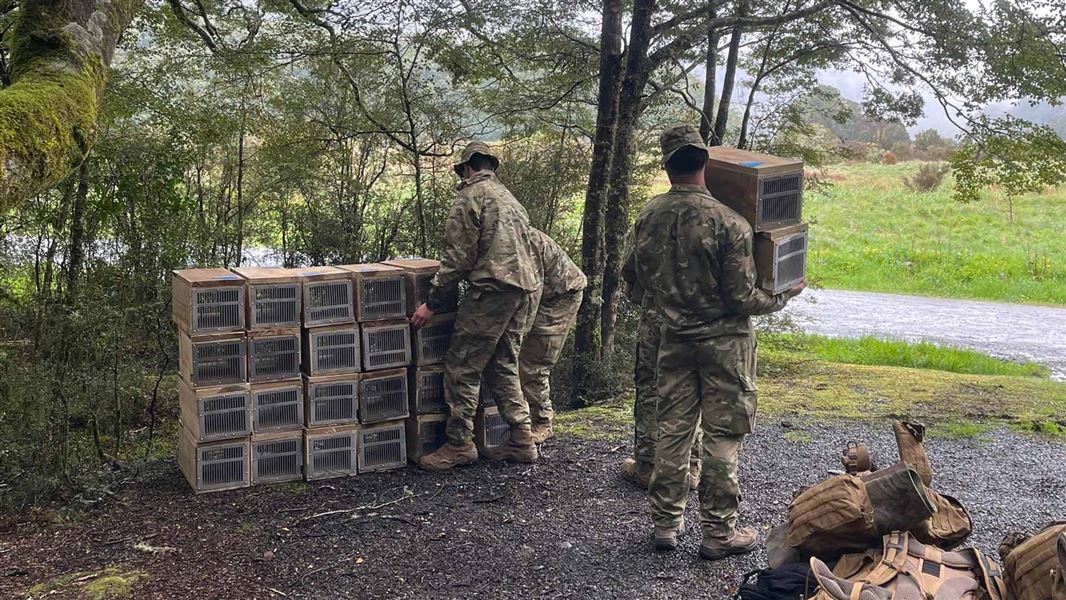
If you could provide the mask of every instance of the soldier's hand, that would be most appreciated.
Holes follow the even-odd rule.
[[[412,326],[417,329],[422,327],[429,323],[434,314],[432,310],[428,308],[427,304],[424,303],[419,305],[411,319]]]
[[[785,292],[788,296],[790,298],[797,296],[804,290],[806,289],[807,285],[805,281],[799,283],[791,288]]]

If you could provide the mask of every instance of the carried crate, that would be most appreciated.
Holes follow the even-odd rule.
[[[802,217],[802,201],[804,178],[804,166],[801,160],[781,157],[721,146],[709,148],[705,177],[707,188],[715,198],[738,213],[748,221],[756,233],[799,223]]]
[[[771,293],[781,293],[804,281],[806,277],[806,261],[808,245],[808,226],[805,222],[798,224],[756,234],[754,240],[754,258],[760,287]]]
[[[412,315],[420,304],[427,302],[432,280],[440,266],[440,261],[424,258],[389,259],[385,264],[401,268],[405,271],[407,306],[408,314]],[[456,299],[452,298],[447,306],[443,307],[440,312],[454,312],[456,308]]]

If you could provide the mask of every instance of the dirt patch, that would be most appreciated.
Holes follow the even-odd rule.
[[[160,464],[140,482],[121,489],[115,500],[76,521],[57,525],[26,523],[0,535],[0,597],[24,597],[31,587],[79,573],[95,573],[116,565],[138,574],[131,598],[457,598],[461,597],[626,598],[726,597],[744,573],[764,563],[763,553],[710,564],[695,558],[699,535],[693,494],[687,530],[678,553],[657,557],[650,550],[650,522],[643,494],[622,482],[615,474],[628,449],[617,441],[568,438],[549,442],[543,461],[533,466],[483,463],[451,473],[435,474],[412,469],[343,479],[194,496],[171,463]],[[937,473],[935,487],[961,498],[973,512],[977,530],[972,542],[991,552],[1006,530],[1035,528],[1054,517],[1066,517],[1066,447],[1046,440],[995,429],[980,440],[935,439],[929,450]],[[747,442],[741,475],[745,493],[742,520],[764,529],[782,521],[793,489],[819,480],[848,439],[866,440],[877,457],[891,458],[895,448],[887,426],[855,422],[813,423],[793,418],[787,429],[768,422]],[[60,585],[49,598],[78,598],[80,588]]]

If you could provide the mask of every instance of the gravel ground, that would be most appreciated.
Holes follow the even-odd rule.
[[[483,463],[451,473],[435,474],[412,469],[294,486],[251,489],[196,497],[190,493],[174,467],[168,463],[141,482],[126,486],[105,506],[73,522],[56,525],[22,524],[0,535],[0,597],[19,597],[29,586],[65,574],[114,566],[145,571],[151,578],[137,584],[132,598],[464,598],[468,597],[599,598],[726,598],[744,573],[765,563],[763,552],[710,564],[695,557],[700,535],[694,494],[691,498],[687,530],[678,553],[655,556],[650,549],[650,522],[643,494],[619,479],[616,468],[628,450],[617,442],[564,439],[548,442],[543,460],[534,466]],[[1066,445],[996,430],[976,440],[932,440],[926,444],[935,468],[934,488],[959,497],[972,512],[977,530],[971,542],[992,553],[1005,531],[1035,528],[1054,518],[1066,518]],[[740,469],[745,498],[741,520],[764,529],[782,522],[794,489],[821,480],[849,439],[863,440],[884,464],[896,455],[889,425],[852,422],[812,424],[797,421],[792,424],[766,423],[748,442]],[[52,597],[78,597],[78,582]],[[134,548],[138,541],[163,550],[154,553]]]

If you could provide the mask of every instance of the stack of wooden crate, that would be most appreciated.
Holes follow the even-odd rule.
[[[747,220],[755,233],[753,249],[760,287],[771,293],[780,293],[804,281],[808,240],[808,225],[802,222],[802,200],[804,177],[804,169],[802,160],[782,158],[759,153],[718,146],[710,148],[706,172],[706,186],[714,197],[734,210]]]

